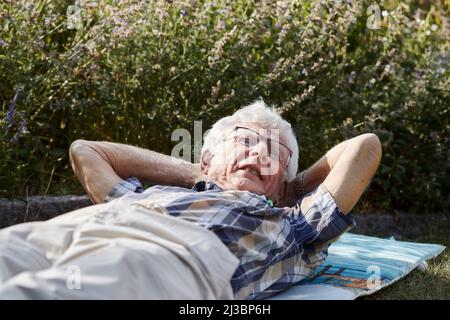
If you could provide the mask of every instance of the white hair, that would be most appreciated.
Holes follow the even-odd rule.
[[[220,146],[225,134],[230,132],[230,131],[237,123],[246,122],[252,122],[261,123],[265,129],[278,129],[280,134],[280,138],[291,150],[293,152],[292,157],[285,173],[288,182],[293,180],[296,176],[298,168],[299,150],[297,140],[290,124],[280,116],[274,107],[269,108],[261,98],[253,103],[238,110],[233,115],[222,118],[214,124],[205,137],[203,146],[201,151],[202,155],[206,149],[214,153],[215,148]]]

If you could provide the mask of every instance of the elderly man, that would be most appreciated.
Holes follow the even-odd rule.
[[[329,245],[355,224],[349,213],[369,183],[379,164],[381,156],[381,145],[375,134],[364,134],[338,144],[308,169],[298,174],[298,146],[291,126],[262,101],[258,101],[218,121],[206,136],[199,166],[147,150],[123,144],[77,140],[70,147],[71,163],[75,173],[95,205],[68,213],[45,222],[26,223],[0,231],[0,297],[25,298],[214,299],[260,299],[269,297],[312,274],[318,265],[325,259]],[[140,181],[152,182],[158,184],[145,190]]]

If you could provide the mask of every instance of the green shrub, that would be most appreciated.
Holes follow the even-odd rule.
[[[270,104],[274,104],[293,125],[300,141],[300,169],[310,165],[329,148],[343,139],[366,132],[376,132],[382,141],[384,153],[379,171],[359,206],[360,210],[392,210],[434,211],[449,209],[449,113],[448,26],[446,21],[449,7],[443,1],[423,4],[412,1],[385,1],[379,30],[368,29],[368,6],[377,2],[341,1],[153,1],[123,0],[79,1],[74,8],[74,1],[13,0],[0,3],[0,87],[2,142],[0,149],[0,196],[14,196],[81,191],[71,171],[68,159],[68,146],[77,138],[112,141],[138,145],[169,154],[175,142],[170,141],[172,131],[177,128],[192,129],[194,120],[202,120],[204,130],[220,118],[260,97]],[[82,24],[70,25],[75,17],[79,7]]]

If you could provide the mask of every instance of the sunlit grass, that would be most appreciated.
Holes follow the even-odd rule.
[[[448,222],[441,225],[432,225],[420,236],[413,239],[403,239],[406,241],[415,241],[417,242],[441,244],[447,247],[442,254],[435,258],[428,260],[428,267],[423,271],[416,269],[406,276],[390,286],[379,291],[372,295],[360,298],[363,299],[450,299],[450,230]]]

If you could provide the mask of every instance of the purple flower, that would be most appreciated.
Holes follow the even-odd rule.
[[[21,123],[19,128],[18,131],[21,135],[29,133],[28,129],[26,125],[27,124],[26,120],[23,120]]]
[[[20,90],[16,88],[16,92],[10,104],[7,112],[4,119],[3,132],[4,130],[4,137],[7,135],[9,130],[13,125],[16,121],[14,121],[14,118],[16,114],[16,104],[18,95]]]
[[[26,120],[22,120],[22,121],[18,129],[18,130],[12,139],[12,143],[15,144],[18,142],[19,137],[29,132],[26,126]]]
[[[434,132],[430,132],[428,136],[428,138],[434,142],[437,142],[439,140],[439,136],[436,132],[432,131]]]
[[[220,28],[225,30],[227,26],[226,23],[225,19],[220,19],[219,25],[219,29]]]
[[[6,42],[2,39],[0,39],[0,47],[6,44]]]
[[[18,89],[17,89],[12,101],[9,107],[6,115],[4,120],[5,120],[6,123],[8,123],[12,120],[15,113],[17,99],[19,91]]]
[[[188,15],[188,11],[184,8],[183,7],[180,11],[180,14],[184,17]]]
[[[14,145],[17,144],[19,136],[18,137],[18,133],[16,133],[11,140],[11,141]]]

